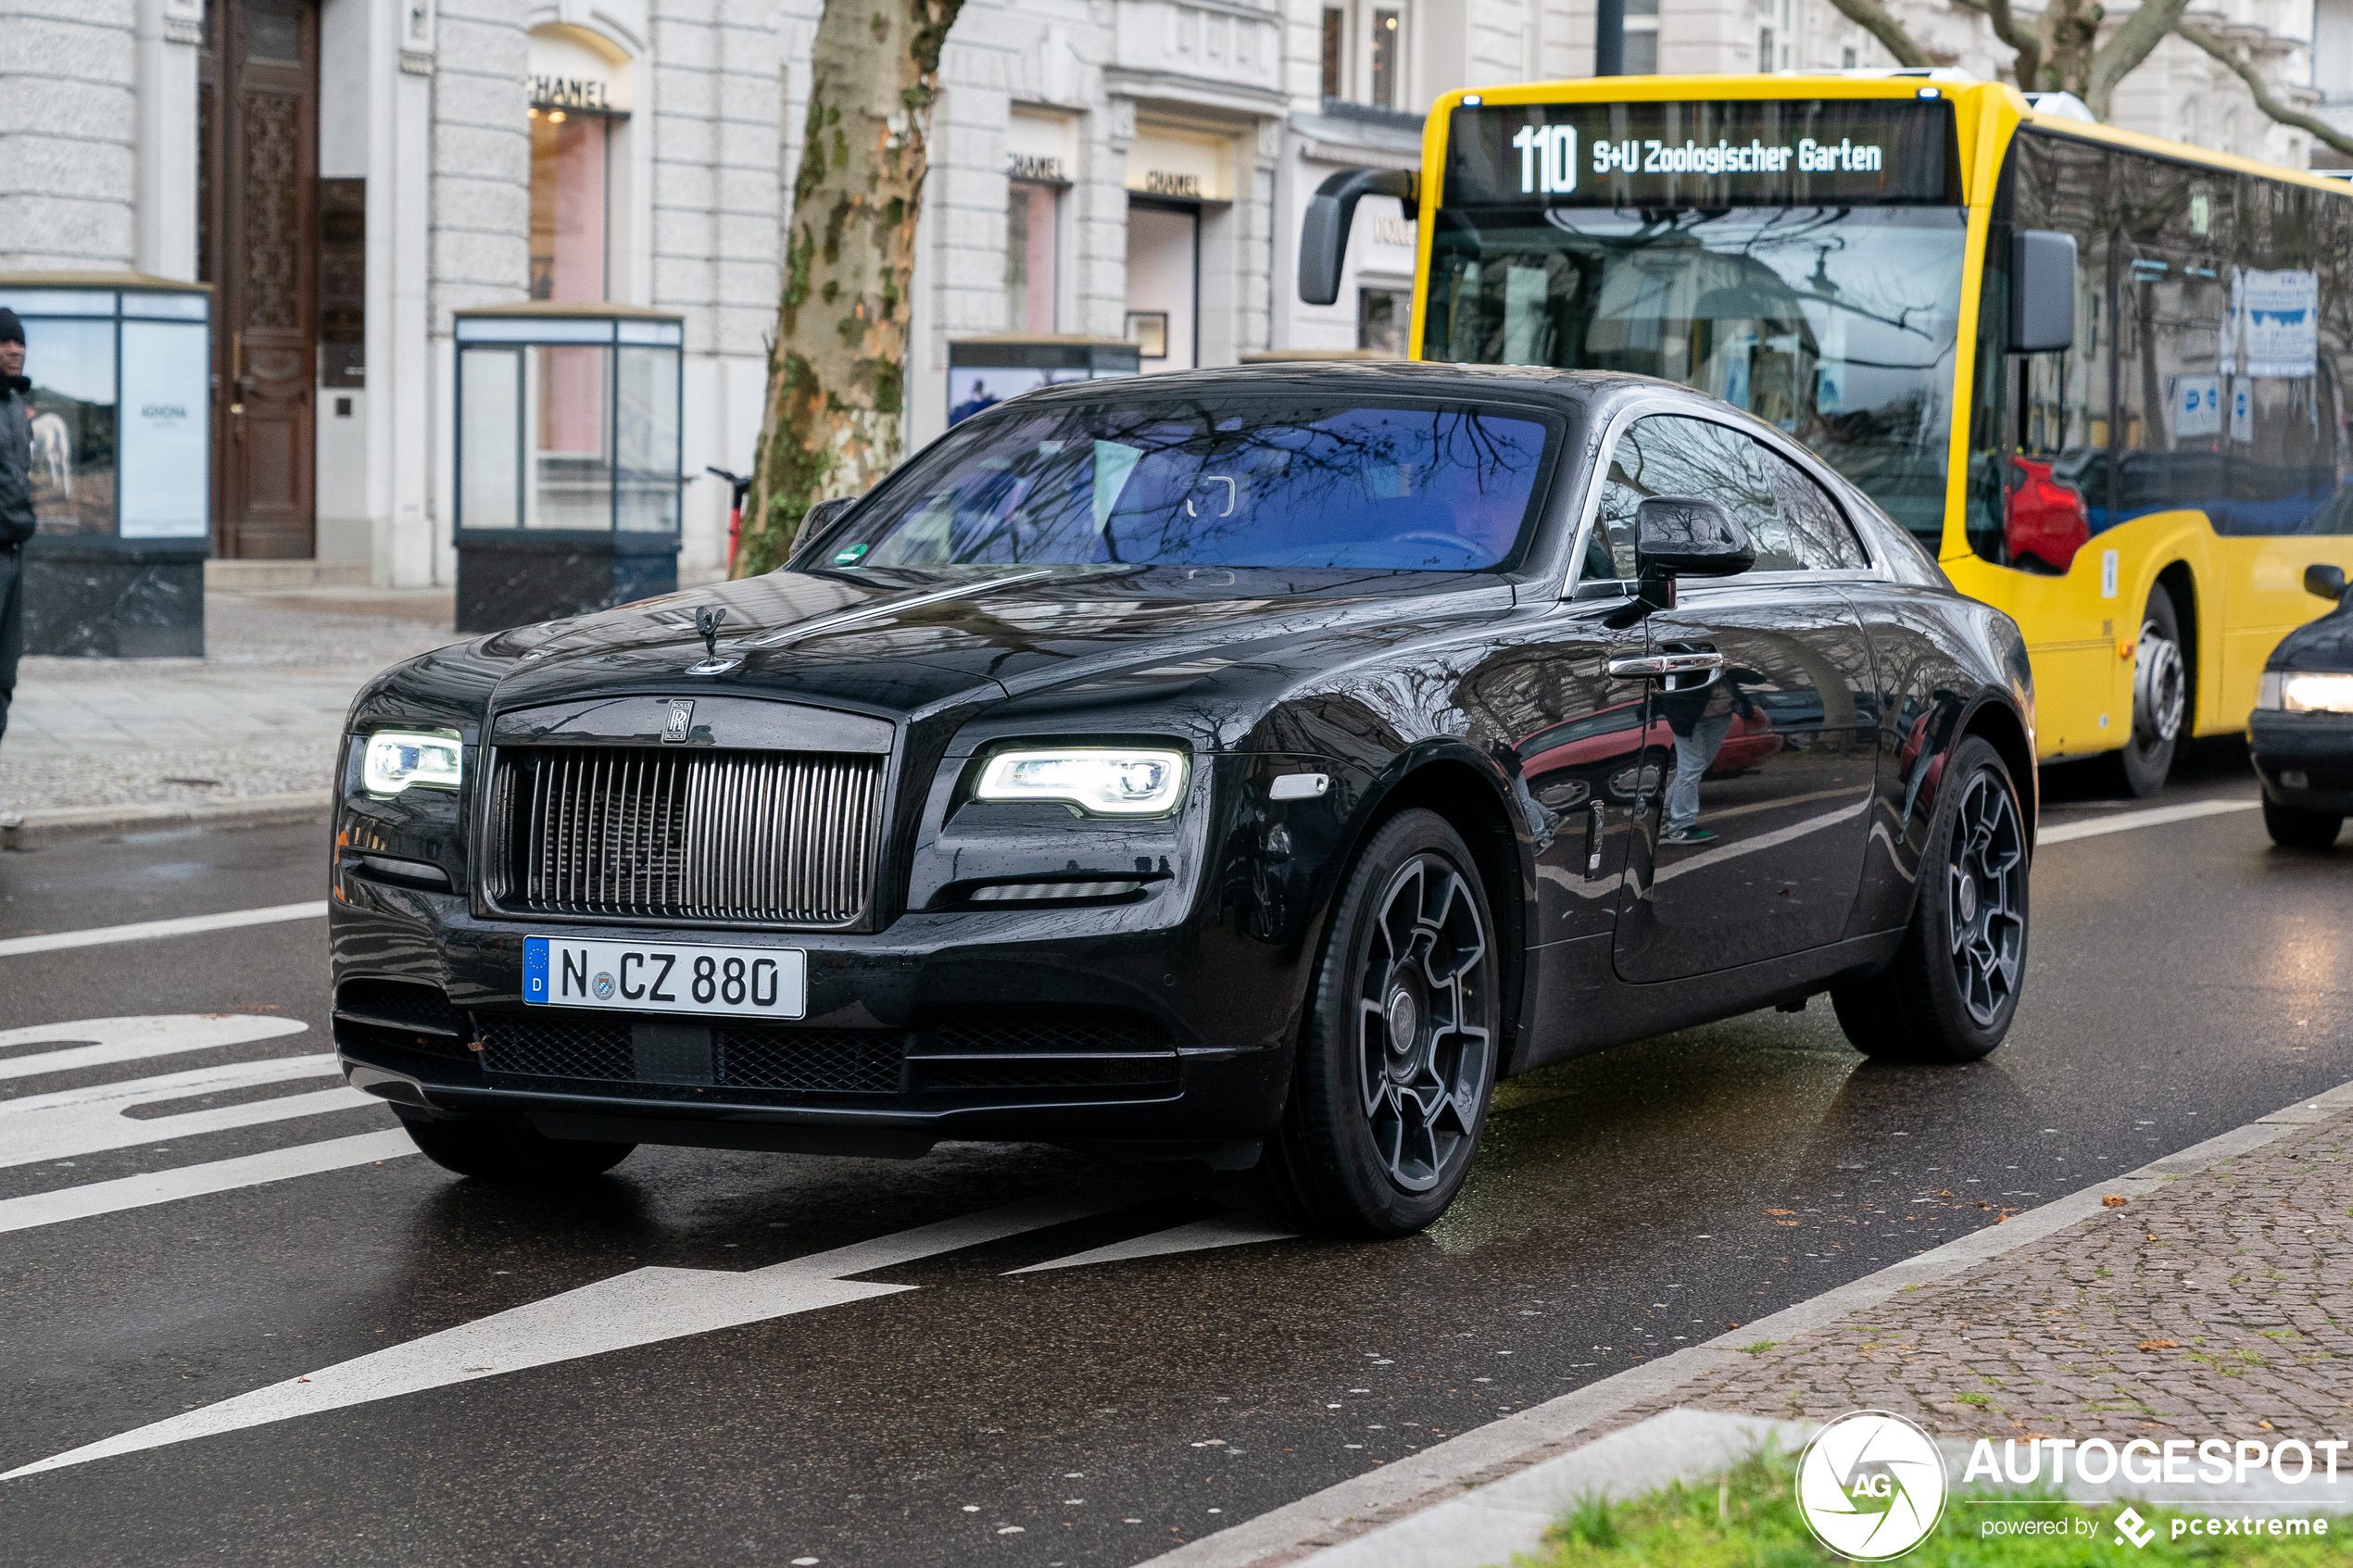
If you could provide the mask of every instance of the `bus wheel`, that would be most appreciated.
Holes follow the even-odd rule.
[[[1837,1018],[1851,1045],[1877,1060],[1910,1063],[1964,1062],[1982,1058],[2001,1044],[2012,1021],[2023,984],[2028,930],[2028,862],[2022,812],[2010,775],[1997,750],[1981,735],[1965,737],[1947,760],[1939,814],[1921,867],[1911,924],[1894,958],[1881,974],[1831,991]]]
[[[2137,798],[2151,796],[2164,784],[2175,755],[2187,708],[2189,676],[2183,656],[2177,612],[2171,594],[2160,586],[2152,591],[2141,627],[2134,668],[2132,734],[2125,746],[2115,755],[2115,770],[2125,791]]]

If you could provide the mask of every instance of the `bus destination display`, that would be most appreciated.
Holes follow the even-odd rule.
[[[1462,107],[1451,115],[1442,205],[1633,207],[1822,206],[1956,202],[1957,158],[1949,106],[1940,99],[1648,102]]]

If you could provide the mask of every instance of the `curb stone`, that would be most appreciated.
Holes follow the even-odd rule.
[[[330,792],[320,790],[212,801],[131,806],[116,805],[37,810],[0,817],[0,851],[31,849],[70,841],[194,827],[238,828],[326,821],[333,806]]]
[[[2291,1103],[2256,1121],[1963,1236],[1734,1330],[1459,1436],[1139,1564],[1137,1568],[1276,1568],[1311,1559],[1332,1567],[1385,1561],[1328,1550],[1377,1532],[1384,1536],[1475,1487],[1491,1487],[1583,1447],[1577,1438],[1610,1418],[1663,1398],[1688,1382],[1745,1361],[1741,1347],[1763,1339],[1782,1341],[1839,1323],[1915,1286],[1941,1281],[2106,1212],[2101,1200],[2109,1194],[2138,1198],[2353,1109],[2353,1082]],[[1508,1561],[1509,1550],[1461,1562]],[[1535,1546],[1541,1528],[1513,1550]],[[1416,1561],[1437,1568],[1441,1559],[1427,1554]]]

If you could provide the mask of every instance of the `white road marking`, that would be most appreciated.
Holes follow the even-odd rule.
[[[0,1049],[44,1042],[84,1042],[20,1057],[0,1059],[0,1080],[44,1074],[194,1051],[304,1032],[309,1026],[293,1019],[232,1014],[203,1014],[112,1017],[0,1030]]]
[[[1240,1215],[1227,1214],[1105,1246],[1084,1252],[1006,1272],[1017,1274],[1163,1256],[1204,1249],[1292,1238],[1298,1234]]]
[[[2,1480],[455,1384],[907,1291],[918,1286],[850,1281],[845,1278],[1088,1216],[1133,1200],[1130,1194],[1101,1195],[1089,1198],[1069,1195],[1031,1199],[740,1273],[660,1266],[642,1268],[227,1399],[2,1474]]]
[[[123,1113],[132,1107],[290,1080],[334,1075],[340,1071],[334,1055],[315,1054],[222,1065],[0,1101],[0,1168],[148,1144],[172,1142],[190,1135],[348,1109],[384,1106],[383,1100],[345,1086],[138,1120]]]
[[[2208,800],[2138,810],[2113,817],[2065,823],[2041,829],[2036,837],[2037,847],[2139,828],[2160,825],[2220,814],[2256,809],[2261,805],[2259,800]]]
[[[412,1155],[418,1150],[404,1131],[393,1130],[360,1135],[0,1200],[0,1233],[29,1229]]]
[[[0,958],[84,947],[145,940],[268,923],[323,917],[330,908],[324,899],[311,902],[220,912],[211,914],[0,939]]]

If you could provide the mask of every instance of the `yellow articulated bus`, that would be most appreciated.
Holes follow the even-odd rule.
[[[1302,237],[1300,290],[1312,304],[1334,298],[1354,205],[1365,194],[1398,194],[1419,211],[1411,354],[1416,358],[1630,370],[1686,383],[1748,410],[1804,441],[1929,545],[1958,587],[2016,617],[2032,650],[2042,759],[2106,757],[2133,794],[2158,787],[2182,737],[2243,731],[2267,655],[2286,631],[2327,608],[2299,585],[2308,564],[2353,565],[2353,440],[2345,383],[2353,372],[2353,192],[2322,178],[2038,111],[2016,89],[1941,73],[1611,78],[1452,93],[1429,114],[1420,174],[1367,169],[1335,174],[1315,196]]]

